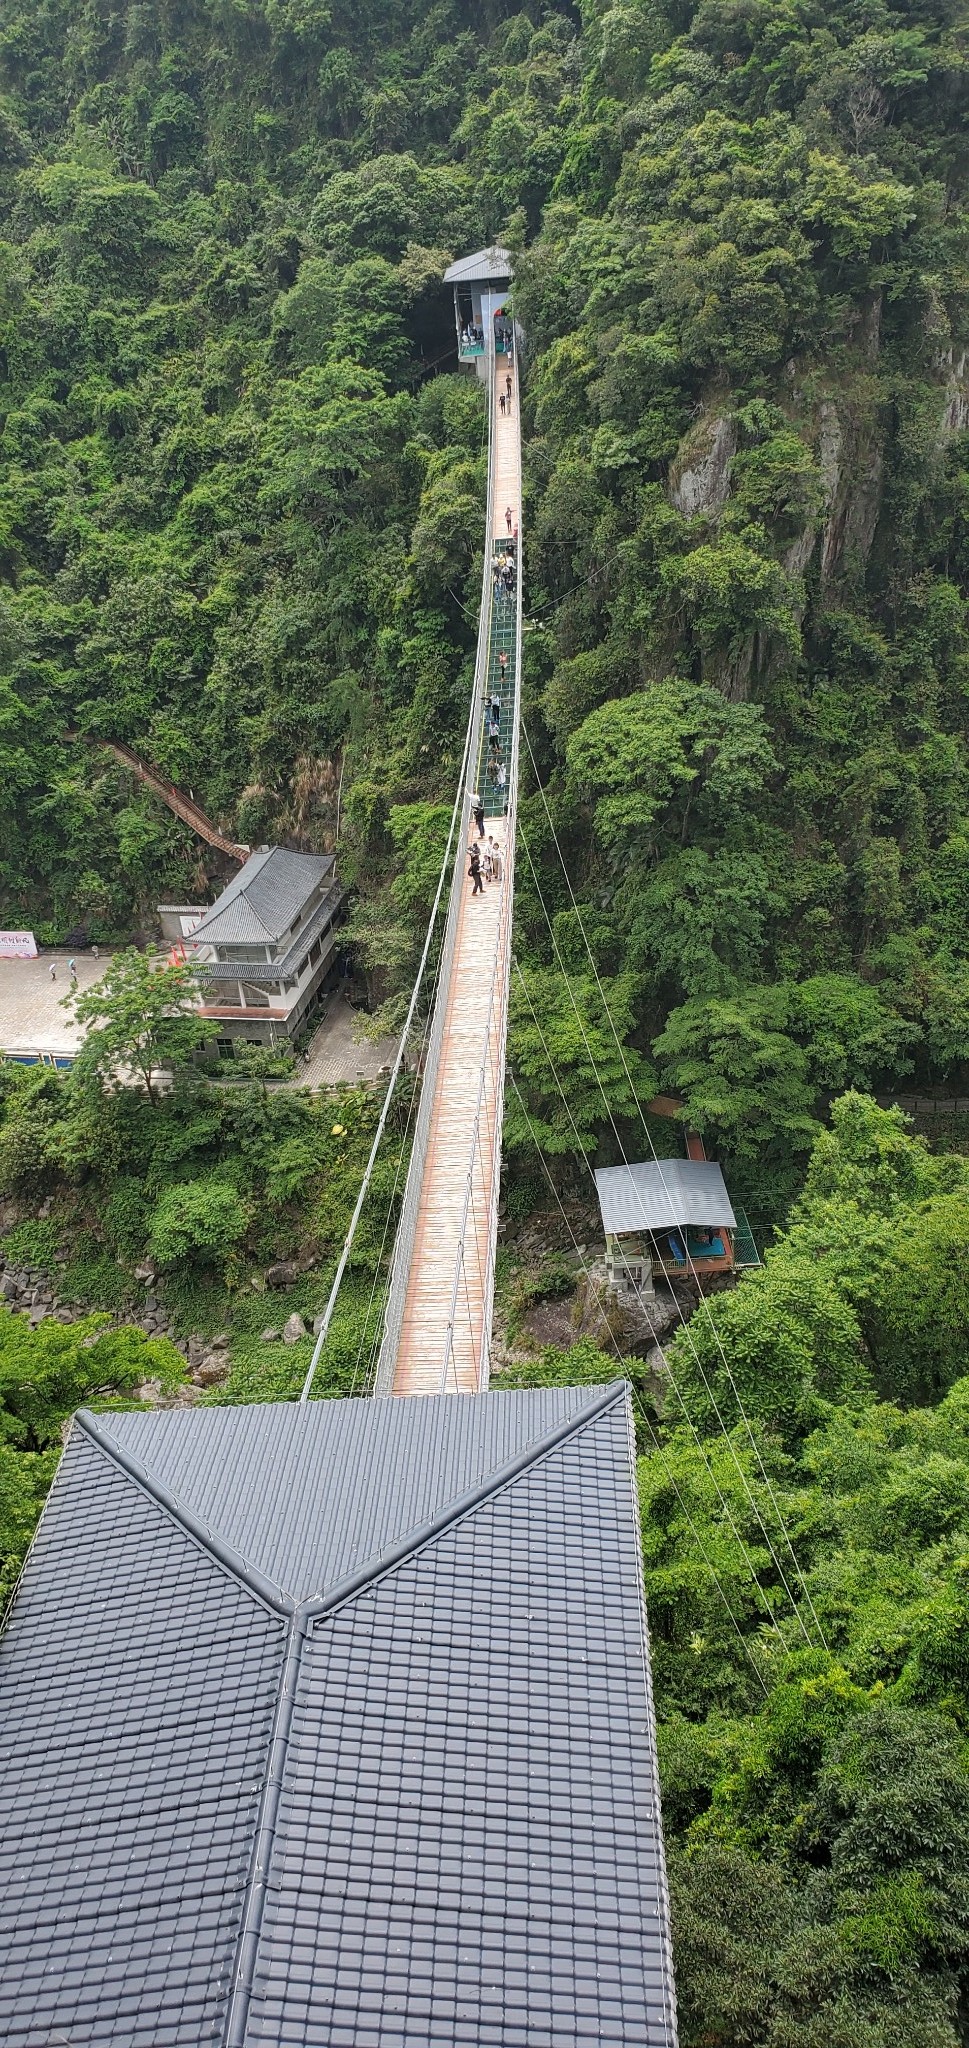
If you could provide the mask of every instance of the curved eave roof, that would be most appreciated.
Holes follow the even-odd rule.
[[[460,283],[509,281],[514,273],[511,252],[498,245],[493,245],[470,255],[458,259],[444,273],[444,283]]]

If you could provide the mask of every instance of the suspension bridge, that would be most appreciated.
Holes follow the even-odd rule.
[[[421,1095],[392,1264],[375,1388],[377,1395],[484,1391],[487,1386],[497,1225],[512,916],[518,755],[518,686],[521,664],[521,505],[519,388],[514,354],[496,349],[493,330],[488,338],[489,449],[486,538],[473,698],[462,769],[459,821],[434,1010],[423,1070]],[[467,872],[476,796],[484,813],[484,832],[498,842],[500,875],[473,894]],[[516,561],[511,590],[496,569],[505,557]]]

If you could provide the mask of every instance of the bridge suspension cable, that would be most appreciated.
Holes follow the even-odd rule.
[[[430,952],[446,878],[450,869],[456,829],[461,816],[467,771],[475,731],[474,706],[472,702],[448,835],[420,960],[363,1178],[342,1248],[310,1362],[299,1398],[300,1405],[308,1401],[358,1227],[387,1121],[396,1084],[403,1064]]]
[[[682,1330],[712,1404],[715,1416],[742,1485],[759,1526],[776,1571],[789,1600],[805,1642],[811,1647],[815,1646],[774,1545],[770,1532],[734,1446],[690,1328],[690,1321],[673,1295]],[[592,1070],[623,1164],[629,1166],[627,1153],[615,1119],[614,1109],[606,1093],[567,969],[527,840],[522,834],[522,843],[535,888],[549,931],[553,950]],[[799,1585],[823,1646],[827,1647],[823,1630],[817,1616],[778,1503],[770,1483],[762,1457],[738,1392],[718,1333],[713,1325],[716,1339],[751,1447],[760,1468],[783,1542],[791,1558],[794,1576]],[[612,1017],[587,937],[549,809],[546,801],[546,813],[568,888],[572,905],[592,966],[599,997],[619,1050],[625,1074],[648,1136],[654,1161],[659,1168],[663,1186],[662,1164],[657,1157],[614,1021]],[[526,741],[536,781],[541,786],[526,733]],[[712,1325],[713,1319],[701,1291],[700,1299]],[[671,1375],[672,1385],[688,1422],[686,1411]]]

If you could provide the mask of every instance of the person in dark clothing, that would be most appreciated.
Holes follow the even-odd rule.
[[[477,845],[472,842],[469,852],[469,858],[468,873],[473,883],[472,894],[483,893],[480,858]]]
[[[506,377],[506,392],[509,403],[512,395],[512,377],[510,373]]]
[[[504,394],[500,394],[499,399],[500,412],[504,417],[506,410],[506,399]]]
[[[475,825],[477,829],[479,838],[483,839],[485,835],[484,821],[485,817],[484,808],[483,804],[479,801],[473,811]]]

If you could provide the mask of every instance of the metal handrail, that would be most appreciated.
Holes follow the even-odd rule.
[[[508,778],[502,898],[495,956],[490,982],[483,1051],[479,1069],[474,1125],[455,1260],[452,1294],[441,1377],[441,1392],[445,1391],[452,1357],[458,1293],[462,1271],[466,1273],[465,1249],[476,1156],[480,1156],[480,1130],[487,1072],[493,1044],[500,1047],[495,1078],[495,1113],[492,1143],[492,1169],[490,1178],[486,1268],[483,1280],[482,1327],[477,1379],[478,1391],[486,1391],[489,1382],[494,1279],[500,1187],[501,1148],[513,901],[515,830],[519,752],[522,631],[522,576],[521,534],[523,522],[520,516],[515,611],[515,654],[511,748]],[[488,516],[489,547],[493,558],[494,503],[490,489]],[[486,654],[490,654],[493,632],[493,601],[490,588]],[[517,503],[521,507],[520,434],[518,440]],[[515,381],[515,405],[518,410],[519,380]]]
[[[505,832],[502,921],[499,943],[500,967],[498,983],[503,995],[497,1035],[500,1051],[497,1074],[494,1131],[494,1167],[492,1172],[487,1257],[484,1291],[482,1353],[479,1369],[479,1390],[485,1391],[489,1382],[495,1269],[500,1195],[500,1177],[512,932],[522,684],[522,631],[524,571],[523,542],[524,522],[521,486],[521,444],[520,419],[521,355],[516,357],[513,396],[520,429],[517,438],[517,502],[519,509],[515,619],[515,684]]]

